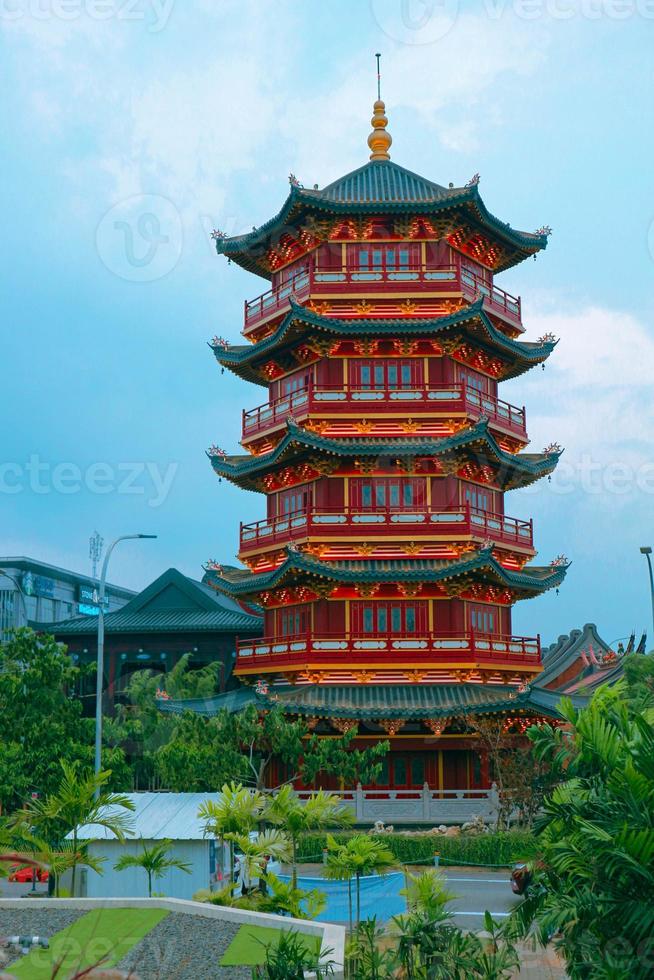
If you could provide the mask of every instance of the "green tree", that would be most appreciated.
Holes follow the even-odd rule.
[[[265,799],[262,793],[248,789],[241,784],[223,784],[218,801],[208,800],[199,807],[198,818],[204,822],[205,834],[215,836],[222,847],[228,842],[230,859],[230,887],[234,879],[234,835],[247,835],[256,828],[265,806]]]
[[[515,914],[515,923],[524,935],[535,924],[543,944],[552,934],[571,978],[610,978],[614,980],[641,980],[651,976],[654,945],[654,732],[648,710],[626,698],[623,686],[599,689],[587,706],[578,711],[567,698],[558,707],[568,724],[567,730],[546,725],[528,730],[538,756],[550,764],[561,782],[545,800],[543,815],[537,823],[541,853],[527,899]]]
[[[625,693],[629,699],[644,708],[651,708],[654,704],[654,652],[646,655],[633,653],[626,656],[623,663],[624,675],[626,684]]]
[[[177,718],[167,743],[159,747],[154,756],[154,770],[164,788],[176,792],[206,792],[232,779],[242,782],[246,779],[248,771],[244,754],[234,738],[230,716],[223,712],[218,718],[208,719],[190,712],[185,712],[181,717]]]
[[[16,833],[42,841],[47,848],[68,855],[67,864],[72,870],[72,893],[75,891],[77,865],[86,863],[98,871],[98,863],[89,861],[88,849],[88,838],[80,846],[78,833],[85,825],[95,825],[111,831],[119,840],[123,840],[130,826],[128,813],[122,811],[134,811],[134,803],[125,795],[108,791],[106,787],[111,777],[111,772],[107,770],[100,771],[97,775],[90,770],[80,770],[78,763],[70,764],[63,760],[60,764],[61,777],[57,790],[45,797],[30,800],[15,816],[13,824]],[[68,835],[69,841],[53,846],[53,842],[62,842]]]
[[[355,879],[356,899],[356,924],[360,924],[360,881],[363,876],[375,874],[384,875],[397,865],[394,855],[382,843],[367,835],[358,835],[351,837],[344,843],[339,843],[331,835],[327,837],[328,851],[326,869],[326,877],[342,879],[346,877]]]
[[[169,869],[176,868],[188,874],[191,874],[191,864],[169,856],[169,852],[173,842],[167,838],[148,847],[143,843],[141,853],[136,855],[125,854],[121,856],[114,866],[115,870],[120,871],[128,868],[139,867],[146,871],[148,882],[148,897],[152,897],[152,885],[153,879],[157,880],[163,877]]]
[[[321,790],[313,793],[303,801],[289,785],[285,785],[273,796],[269,799],[264,815],[266,820],[283,829],[290,839],[292,848],[292,884],[297,887],[297,845],[301,836],[309,832],[324,830],[331,827],[343,827],[352,825],[354,818],[350,808],[344,807],[339,797]]]
[[[105,719],[104,733],[107,744],[122,748],[129,757],[135,788],[148,788],[157,778],[169,789],[177,791],[189,790],[189,784],[182,781],[186,772],[191,784],[200,791],[208,790],[226,778],[224,773],[219,781],[214,781],[216,765],[208,754],[220,737],[219,726],[209,726],[206,719],[198,719],[198,724],[192,727],[186,716],[180,717],[159,711],[156,692],[163,690],[171,697],[181,699],[210,697],[218,690],[220,667],[219,661],[192,670],[189,665],[191,654],[187,652],[164,674],[149,670],[139,669],[132,674],[125,690],[125,703],[117,704],[114,717]],[[190,745],[190,752],[184,753],[185,741]],[[172,742],[174,746],[166,753],[166,748]],[[159,759],[160,751],[165,754]]]
[[[0,648],[0,808],[7,812],[17,809],[34,792],[44,795],[54,792],[61,778],[60,760],[85,765],[93,765],[93,720],[82,716],[82,702],[74,696],[82,677],[93,674],[95,667],[81,668],[74,665],[62,644],[57,643],[52,636],[36,633],[29,629],[19,629]],[[112,771],[112,781],[115,790],[129,785],[129,771],[121,749],[106,749],[103,753],[103,765]]]

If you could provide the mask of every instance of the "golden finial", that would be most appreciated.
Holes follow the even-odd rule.
[[[392,143],[392,136],[385,130],[388,120],[385,114],[385,103],[381,100],[380,85],[380,59],[381,55],[377,52],[377,93],[378,97],[374,104],[371,122],[373,129],[368,138],[368,145],[371,150],[370,160],[390,160],[390,155],[388,151]]]

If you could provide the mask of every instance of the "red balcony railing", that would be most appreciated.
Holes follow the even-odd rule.
[[[437,669],[441,666],[454,664],[458,666],[477,665],[483,668],[537,668],[540,663],[540,637],[505,636],[462,631],[461,633],[389,634],[361,634],[357,635],[329,634],[268,637],[237,642],[237,670],[266,670],[312,667],[326,665],[347,668],[375,664],[383,667],[396,668],[409,663],[413,666]]]
[[[484,415],[490,422],[522,439],[527,440],[525,409],[513,405],[494,396],[488,395],[462,382],[449,385],[420,385],[392,388],[360,388],[336,386],[308,386],[242,413],[242,438],[247,439],[283,425],[290,415],[298,421],[313,413],[322,412],[350,414],[367,411],[401,414],[410,409],[412,415],[427,414],[432,415],[467,412],[475,421]]]
[[[280,545],[312,536],[346,538],[364,534],[367,538],[384,538],[391,532],[405,533],[410,538],[425,536],[458,539],[471,536],[483,539],[489,539],[505,545],[533,548],[533,522],[473,509],[468,505],[457,509],[427,510],[424,506],[387,509],[339,509],[315,508],[249,524],[240,524],[240,552],[257,551],[268,545]]]
[[[521,300],[498,287],[490,284],[481,276],[460,265],[447,266],[434,269],[423,266],[405,266],[339,270],[315,268],[311,263],[308,268],[298,271],[285,282],[272,288],[253,300],[245,302],[245,331],[249,330],[261,322],[288,309],[292,294],[300,301],[310,294],[333,294],[345,292],[370,292],[370,286],[383,285],[384,291],[441,293],[459,293],[470,302],[482,297],[485,309],[500,316],[516,326],[521,327]]]

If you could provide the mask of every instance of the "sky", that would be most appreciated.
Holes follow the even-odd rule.
[[[526,340],[551,331],[561,341],[546,366],[502,385],[502,398],[526,407],[532,450],[557,441],[566,449],[554,479],[507,496],[506,513],[533,518],[540,563],[564,553],[572,563],[561,591],[517,604],[513,631],[552,639],[594,621],[608,643],[651,624],[646,564],[638,546],[654,543],[653,507],[654,237],[654,0],[328,0],[0,0],[2,205],[0,555],[26,555],[79,571],[89,571],[88,538],[97,529],[107,542],[125,532],[157,533],[157,541],[123,542],[112,556],[109,579],[138,590],[171,565],[198,578],[207,559],[234,562],[239,523],[264,516],[264,499],[215,479],[204,450],[213,443],[237,452],[241,410],[263,402],[264,392],[219,369],[206,343],[214,334],[239,342],[244,300],[260,294],[268,283],[217,257],[209,236],[214,227],[236,235],[276,214],[288,192],[288,174],[320,186],[365,163],[375,80],[374,53],[380,51],[393,160],[439,183],[461,185],[477,172],[487,208],[517,229],[553,228],[547,251],[498,277],[497,283],[522,298]]]

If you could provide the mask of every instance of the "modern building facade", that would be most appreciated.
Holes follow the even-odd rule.
[[[520,233],[492,215],[481,200],[477,175],[463,187],[444,187],[391,162],[384,103],[376,102],[368,163],[324,188],[305,189],[291,174],[289,196],[277,215],[245,235],[229,238],[215,231],[217,252],[272,283],[268,292],[245,304],[244,345],[234,346],[217,337],[211,342],[218,364],[266,390],[264,403],[243,413],[242,456],[212,445],[209,454],[216,474],[265,497],[265,517],[240,529],[241,570],[207,566],[208,579],[227,596],[259,603],[264,611],[264,637],[238,643],[235,673],[246,685],[256,683],[326,737],[356,727],[360,742],[389,737],[393,747],[380,785],[392,788],[487,788],[491,777],[484,754],[474,750],[465,714],[503,714],[509,719],[508,730],[519,732],[518,717],[556,717],[555,698],[536,688],[542,665],[540,637],[512,634],[512,605],[562,584],[568,563],[563,557],[537,566],[532,522],[527,515],[513,515],[505,494],[551,474],[562,450],[555,442],[538,452],[529,449],[525,409],[502,400],[500,383],[544,362],[556,345],[552,336],[523,340],[522,303],[496,283],[496,276],[546,248],[549,229]]]
[[[98,582],[90,576],[74,572],[26,557],[0,557],[0,639],[5,639],[11,630],[24,626],[46,625],[80,616],[91,617],[91,625],[97,613],[97,596]],[[121,608],[135,595],[134,591],[107,583],[106,590],[106,610],[110,612]]]

